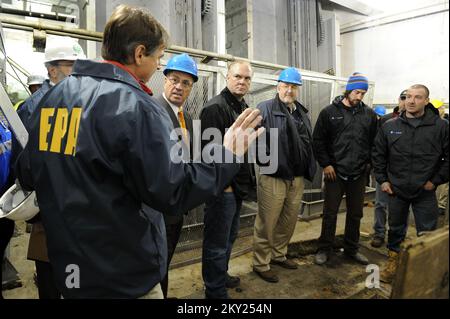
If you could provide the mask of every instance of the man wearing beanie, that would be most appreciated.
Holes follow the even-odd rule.
[[[363,215],[363,205],[367,173],[370,168],[371,150],[377,130],[377,117],[374,111],[362,102],[364,96],[368,90],[368,79],[360,73],[354,73],[349,79],[343,96],[336,97],[332,104],[326,107],[320,112],[313,134],[313,146],[315,156],[324,173],[324,203],[322,229],[319,241],[319,250],[315,257],[315,263],[321,265],[328,261],[332,252],[336,229],[337,215],[342,198],[345,192],[347,210],[344,240],[344,255],[361,264],[368,265],[368,259],[358,251],[359,245],[359,235],[360,221]]]

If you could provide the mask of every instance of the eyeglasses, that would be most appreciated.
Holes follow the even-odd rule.
[[[400,96],[400,99],[403,100],[401,101],[406,100],[406,96],[402,95],[404,96]]]
[[[175,86],[180,83],[181,83],[181,87],[184,89],[188,89],[192,87],[194,83],[188,80],[183,80],[182,82],[179,78],[171,77],[166,78]]]

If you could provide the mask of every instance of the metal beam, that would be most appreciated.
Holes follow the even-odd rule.
[[[3,25],[4,28],[9,28],[22,30],[27,29],[31,31],[33,29],[44,30],[49,34],[63,35],[81,39],[85,39],[93,41],[102,42],[103,33],[81,29],[75,29],[52,25],[41,21],[33,22],[15,18],[1,16],[0,21]],[[275,70],[282,70],[288,67],[288,66],[261,61],[252,60],[227,54],[223,54],[173,45],[166,49],[166,52],[171,53],[186,53],[198,58],[209,58],[218,61],[228,62],[237,61],[244,61],[249,63],[256,68]],[[336,80],[346,82],[347,78],[333,76],[322,73],[301,69],[299,69],[304,77],[313,80],[321,81],[322,80]]]
[[[380,11],[373,8],[359,1],[355,0],[329,0],[330,2],[335,3],[341,6],[349,9],[363,15],[367,16],[375,14],[381,13]]]

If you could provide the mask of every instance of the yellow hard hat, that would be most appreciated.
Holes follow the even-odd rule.
[[[440,100],[434,99],[430,101],[433,106],[437,109],[438,109],[445,103]]]

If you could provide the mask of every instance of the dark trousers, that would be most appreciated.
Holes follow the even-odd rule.
[[[335,182],[325,181],[324,198],[324,204],[322,226],[321,235],[319,239],[319,250],[328,251],[332,250],[335,237],[338,210],[344,193],[346,194],[346,203],[347,209],[346,216],[344,240],[344,249],[347,254],[353,255],[357,253],[359,247],[360,227],[360,221],[363,215],[363,210],[366,176],[364,175],[353,181],[345,181],[338,177]]]
[[[415,198],[411,199],[406,199],[399,196],[389,196],[389,203],[388,208],[389,212],[388,221],[389,225],[388,238],[388,242],[387,246],[389,250],[400,252],[400,245],[403,241],[406,234],[405,229],[408,223],[409,208],[411,204],[414,216],[417,233],[418,234],[424,231],[432,231],[436,229],[438,220],[439,213],[435,191],[427,191],[423,190],[421,194]]]
[[[14,221],[11,220],[6,218],[1,218],[0,221],[0,299],[4,299],[1,293],[1,286],[3,282],[2,270],[3,264],[3,260],[5,253],[5,251],[12,236],[13,236],[14,230]]]
[[[49,262],[39,261],[35,261],[37,281],[38,289],[39,299],[61,299],[61,294],[58,289],[56,285],[54,276],[51,264]]]
[[[206,289],[205,294],[207,298],[216,299],[224,299],[229,297],[226,288],[226,277],[228,269],[228,264],[231,254],[233,244],[237,237],[239,229],[239,222],[242,200],[237,199],[233,193],[223,193],[218,197],[213,199],[206,203],[204,221],[204,232],[202,258],[202,274]]]
[[[164,298],[167,298],[168,288],[168,280],[169,266],[175,251],[181,232],[184,220],[183,215],[181,216],[165,216],[164,218],[166,230],[167,248],[167,271],[166,275],[161,282],[161,286]]]

